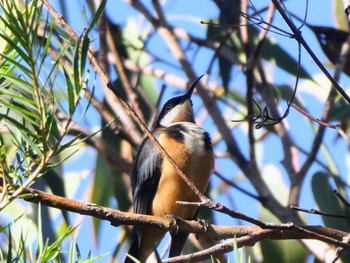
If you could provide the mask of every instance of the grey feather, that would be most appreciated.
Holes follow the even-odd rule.
[[[135,161],[134,166],[131,172],[131,178],[132,188],[134,199],[134,212],[142,214],[148,214],[149,207],[153,199],[157,189],[160,177],[160,168],[162,161],[162,157],[158,149],[154,143],[147,137],[142,144],[139,151]],[[159,133],[155,132],[154,135],[158,140]]]

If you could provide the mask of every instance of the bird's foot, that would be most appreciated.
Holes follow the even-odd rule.
[[[208,230],[209,224],[207,220],[203,219],[200,219],[198,218],[196,219],[198,223],[199,223],[203,226],[204,230],[204,234],[206,235]]]
[[[181,217],[174,215],[168,215],[173,221],[174,230],[171,231],[172,236],[173,235],[176,235],[178,233],[179,229],[179,224],[183,219]]]

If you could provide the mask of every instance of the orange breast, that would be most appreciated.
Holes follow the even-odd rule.
[[[194,217],[197,207],[193,206],[185,206],[176,204],[176,201],[198,202],[199,198],[194,193],[178,174],[172,164],[164,157],[162,168],[163,172],[159,182],[158,189],[152,203],[151,213],[158,216],[171,215],[175,215],[185,219],[190,219]],[[205,151],[200,154],[194,153],[190,154],[185,144],[178,140],[174,140],[165,133],[158,139],[160,143],[177,164],[181,170],[185,173],[201,192],[204,192],[208,184],[209,178],[214,166],[214,156],[212,151]]]

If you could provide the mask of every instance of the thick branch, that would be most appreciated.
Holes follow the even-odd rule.
[[[223,226],[211,225],[207,226],[200,222],[177,219],[175,220],[172,216],[161,217],[137,214],[122,211],[100,206],[95,204],[79,201],[51,194],[36,189],[28,188],[25,191],[26,194],[32,194],[31,197],[26,196],[25,201],[36,203],[41,203],[47,206],[86,215],[108,221],[114,226],[125,225],[133,225],[152,226],[163,229],[167,231],[172,231],[189,232],[208,236],[218,240],[226,239],[236,237],[236,238],[245,237],[250,241],[245,241],[244,245],[253,245],[257,242],[264,239],[284,240],[285,239],[316,239],[345,248],[350,250],[350,244],[340,242],[347,236],[347,233],[339,230],[327,228],[320,226],[305,226],[301,227],[293,224],[271,224],[265,223],[266,226],[270,225],[270,228],[262,228],[258,226]]]

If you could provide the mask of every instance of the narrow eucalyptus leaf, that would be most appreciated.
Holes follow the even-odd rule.
[[[74,112],[75,108],[74,102],[75,100],[75,95],[73,89],[73,83],[71,81],[70,75],[68,73],[64,67],[63,66],[63,70],[67,87],[68,99],[69,110],[70,116],[72,116]]]

